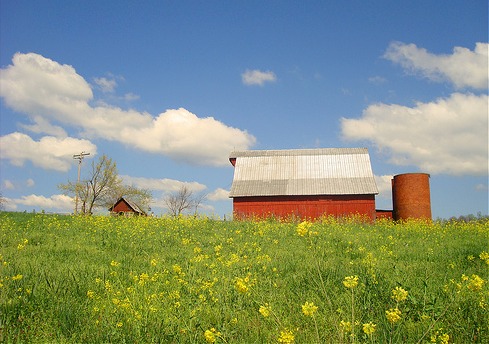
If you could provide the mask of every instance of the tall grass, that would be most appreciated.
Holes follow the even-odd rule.
[[[386,221],[370,224],[351,219],[326,218],[315,223],[264,221],[225,222],[206,218],[146,218],[76,217],[37,214],[0,213],[0,342],[63,343],[213,343],[364,343],[489,343],[488,318],[489,314],[488,255],[489,223],[487,219],[469,222],[409,222],[396,224]]]

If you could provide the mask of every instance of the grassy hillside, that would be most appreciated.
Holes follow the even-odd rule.
[[[351,219],[337,220],[329,218],[317,223],[278,222],[274,221],[225,222],[204,218],[137,218],[81,217],[34,214],[0,213],[0,342],[63,343],[274,343],[489,343],[488,317],[489,313],[488,262],[489,223],[487,219],[469,222],[411,222],[396,224],[387,221],[370,224]]]

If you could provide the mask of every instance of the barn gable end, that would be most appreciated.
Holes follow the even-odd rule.
[[[145,216],[146,214],[138,205],[130,200],[123,197],[121,197],[115,202],[113,206],[108,209],[109,210],[111,214],[118,215],[124,215],[128,216],[135,215],[143,215]]]
[[[257,151],[240,151],[231,153],[230,160],[235,168],[233,182],[231,189],[230,196],[233,200],[233,210],[237,217],[257,216],[262,217],[271,215],[281,217],[293,215],[303,218],[316,218],[323,215],[329,215],[340,216],[359,213],[375,219],[375,196],[378,191],[372,171],[367,148],[330,148],[328,149],[269,150]]]

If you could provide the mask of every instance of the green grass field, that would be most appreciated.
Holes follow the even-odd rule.
[[[144,218],[78,217],[36,214],[0,213],[0,342],[11,343],[311,343],[489,343],[489,290],[488,286],[489,250],[489,223],[487,219],[469,222],[410,222],[395,224],[391,222],[363,223],[354,219],[327,219],[314,223],[266,221],[225,222],[206,218]]]

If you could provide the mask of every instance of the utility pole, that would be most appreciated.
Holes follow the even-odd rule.
[[[77,183],[75,191],[75,207],[74,214],[77,215],[78,207],[78,191],[80,179],[80,174],[82,161],[86,155],[87,156],[91,154],[90,153],[80,152],[82,153],[73,155],[73,159],[78,160],[78,174]]]

